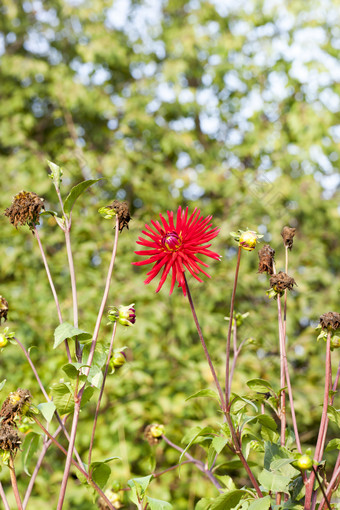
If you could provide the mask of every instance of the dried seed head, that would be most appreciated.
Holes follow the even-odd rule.
[[[330,330],[334,330],[334,331],[340,328],[340,314],[336,312],[329,312],[320,316],[320,323],[322,328],[325,329]]]
[[[3,318],[5,322],[7,319],[8,308],[8,303],[6,299],[4,297],[0,296],[0,325]]]
[[[44,207],[42,202],[45,201],[36,194],[31,192],[22,191],[16,195],[10,207],[6,209],[4,214],[8,217],[10,221],[16,228],[20,225],[25,225],[26,223],[33,232],[35,225],[39,224],[39,214]]]
[[[0,450],[15,452],[19,448],[21,443],[20,438],[15,428],[9,424],[2,422],[0,428]]]
[[[160,424],[149,424],[144,430],[144,435],[145,439],[149,442],[150,445],[154,445],[158,444],[161,440],[164,433],[164,425]]]
[[[100,212],[104,210],[106,214],[105,217],[108,218],[110,217],[110,209],[115,211],[116,215],[118,216],[119,224],[119,231],[121,232],[125,226],[128,230],[128,224],[131,218],[128,205],[127,202],[121,202],[117,200],[114,200],[112,204],[103,208],[101,208]],[[112,217],[114,216],[113,214]]]
[[[283,293],[285,289],[292,290],[294,285],[297,285],[294,279],[287,274],[283,272],[279,272],[279,273],[271,276],[270,280],[270,284],[273,289],[278,293]]]
[[[30,391],[18,388],[17,391],[10,393],[6,400],[4,402],[1,408],[0,413],[0,418],[3,423],[7,423],[13,425],[16,423],[14,421],[16,416],[22,417],[28,411],[32,397]]]
[[[292,249],[293,243],[293,239],[295,235],[296,229],[297,228],[293,228],[286,226],[284,226],[282,230],[281,235],[283,239],[284,245],[290,250]]]
[[[270,245],[266,244],[259,250],[258,254],[259,258],[259,262],[258,273],[262,273],[265,272],[270,275],[274,274],[273,273],[273,269],[274,261],[275,250],[270,247]]]

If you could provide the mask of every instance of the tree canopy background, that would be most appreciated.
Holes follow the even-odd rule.
[[[143,429],[148,423],[165,422],[167,436],[178,444],[188,428],[201,423],[215,423],[219,411],[212,402],[184,399],[212,383],[186,301],[178,290],[169,298],[167,285],[156,296],[154,282],[144,287],[144,268],[133,268],[135,242],[145,222],[158,218],[158,214],[181,206],[199,207],[204,215],[213,214],[213,224],[222,230],[212,247],[222,255],[222,261],[210,263],[211,279],[202,284],[191,283],[197,310],[213,358],[223,375],[226,329],[237,247],[228,232],[246,227],[259,231],[275,250],[278,269],[283,269],[284,253],[280,232],[285,224],[298,228],[288,270],[298,283],[288,302],[289,361],[296,390],[298,418],[305,443],[314,443],[322,399],[323,345],[316,342],[315,326],[321,313],[337,309],[339,300],[339,234],[340,50],[339,5],[329,0],[275,1],[123,0],[23,1],[3,0],[0,10],[0,121],[1,209],[8,207],[14,195],[22,189],[41,195],[48,209],[59,209],[47,169],[47,159],[64,168],[63,194],[83,179],[105,177],[81,197],[74,212],[72,238],[79,292],[80,328],[92,331],[100,301],[113,239],[112,227],[98,217],[98,208],[116,199],[129,201],[132,217],[129,230],[121,234],[109,304],[136,303],[137,319],[135,327],[119,333],[117,344],[128,346],[129,364],[109,380],[95,444],[95,456],[120,455],[112,474],[125,485],[128,477],[150,473],[150,448],[143,438]],[[9,325],[27,346],[35,345],[32,355],[47,388],[65,361],[63,351],[51,351],[54,330],[58,322],[36,241],[26,227],[15,231],[4,216],[1,220],[1,293],[10,302]],[[257,255],[249,252],[243,256],[235,310],[251,314],[240,331],[241,338],[253,337],[241,356],[235,380],[235,391],[242,391],[249,377],[263,377],[278,383],[278,339],[275,304],[267,299],[268,280],[257,273]],[[152,495],[172,502],[176,509],[192,509],[199,497],[214,495],[216,491],[189,466],[183,466],[180,479],[176,470],[153,482]],[[41,219],[41,237],[49,258],[66,321],[72,319],[68,268],[62,234],[51,217]],[[1,377],[7,379],[6,392],[19,387],[30,389],[38,403],[42,397],[21,353],[12,345],[1,354]],[[48,455],[54,471],[40,475],[30,507],[38,510],[54,499],[65,460],[52,450]],[[68,508],[94,508],[90,494],[75,481],[68,486]],[[83,413],[77,448],[86,453],[94,406],[93,402]],[[156,452],[158,471],[178,461],[178,454],[161,443]],[[109,334],[109,328],[102,326],[102,338]],[[22,473],[21,485],[28,484],[27,476]],[[197,445],[196,456],[202,455],[203,449]],[[338,355],[334,352],[334,367],[338,364]],[[6,484],[5,469],[0,475]]]

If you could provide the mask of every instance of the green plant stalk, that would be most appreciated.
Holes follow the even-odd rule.
[[[71,220],[69,221],[65,215],[66,227],[64,231],[65,236],[66,248],[69,266],[71,283],[72,294],[73,310],[73,319],[74,327],[78,328],[78,308],[77,293],[75,272],[72,252],[71,245],[70,233],[71,225]],[[81,348],[77,339],[75,345],[76,355],[77,361],[81,362],[82,353],[81,352]]]
[[[327,432],[328,420],[327,412],[329,400],[329,393],[331,385],[331,353],[330,349],[331,337],[331,332],[328,332],[326,346],[325,373],[325,379],[324,396],[323,407],[318,437],[316,445],[314,457],[317,462],[320,462],[322,458],[326,433]],[[312,471],[309,478],[306,483],[305,508],[311,508],[315,476],[314,472]]]
[[[185,456],[187,457],[188,461],[192,463],[209,479],[218,490],[219,492],[223,492],[222,487],[218,481],[214,476],[210,470],[205,468],[205,466],[203,462],[191,456],[189,453],[185,452]],[[183,453],[184,450],[182,448],[175,444],[164,435],[162,435],[163,440],[170,446],[180,452]],[[170,468],[174,470],[174,467]]]
[[[228,405],[230,398],[230,348],[232,328],[234,307],[236,291],[239,271],[241,256],[242,249],[239,245],[238,251],[236,268],[235,273],[234,282],[231,301],[229,319],[229,324],[227,337],[226,348],[226,366],[225,387],[225,395],[226,405]]]
[[[112,504],[98,485],[93,481],[88,473],[72,458],[71,461],[74,466],[80,471],[87,481],[96,491],[104,500],[108,506],[111,510],[115,510]],[[50,440],[54,443],[56,447],[66,455],[67,455],[67,451],[63,447],[47,430],[39,421],[34,415],[32,417],[36,423],[43,431]]]
[[[113,330],[111,338],[107,360],[103,377],[103,381],[101,387],[100,392],[97,403],[94,420],[91,437],[89,449],[88,460],[88,467],[91,463],[92,452],[94,441],[97,422],[102,397],[104,390],[107,375],[111,356],[113,348],[113,345],[117,327],[117,322],[115,322],[113,326]]]
[[[224,400],[223,392],[217,377],[216,371],[215,370],[210,356],[205,342],[201,328],[199,324],[195,309],[189,287],[184,273],[186,289],[187,294],[192,313],[201,343],[207,360],[217,389],[221,400],[220,404],[222,409],[225,413],[226,406]]]
[[[0,496],[4,505],[5,510],[11,510],[8,503],[3,487],[1,481],[0,483]]]
[[[16,337],[12,337],[17,343],[23,352],[28,362],[31,367],[35,377],[42,392],[47,402],[51,401],[44,387],[36,369],[34,364],[31,359],[28,352],[22,343]],[[68,441],[70,440],[70,437],[66,428],[63,423],[57,410],[56,409],[55,414],[57,419]],[[78,450],[75,450],[75,454],[79,463],[82,464],[82,461],[77,451]]]
[[[113,249],[104,292],[96,323],[86,368],[85,374],[87,377],[91,367],[99,332],[101,322],[109,291],[111,280],[117,249],[119,229],[119,220],[117,215],[116,218],[116,222],[115,237]],[[79,417],[81,401],[85,387],[85,383],[77,396],[75,393],[75,405],[69,444],[62,483],[61,486],[57,510],[61,510],[65,496],[68,478],[72,460],[72,454],[75,442]]]
[[[56,305],[59,322],[61,325],[63,321],[62,317],[61,309],[56,291],[51,274],[49,268],[46,256],[39,236],[38,229],[34,225],[34,232],[38,243],[42,258],[46,272],[50,286]],[[68,360],[71,364],[72,361],[71,356],[67,339],[64,341]]]
[[[324,488],[316,470],[315,470],[314,466],[312,466],[312,470],[315,476],[319,486],[323,495],[323,498],[329,510],[333,510],[332,509],[329,502],[325,492]]]
[[[23,510],[21,500],[18,489],[16,476],[15,472],[14,461],[12,451],[10,454],[9,462],[9,466],[11,482],[13,491],[15,498],[17,504],[18,510]]]

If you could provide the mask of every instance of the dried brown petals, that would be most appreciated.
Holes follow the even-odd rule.
[[[131,219],[128,203],[126,202],[121,202],[117,200],[114,200],[112,204],[110,206],[106,206],[109,208],[114,209],[118,217],[119,223],[119,230],[121,233],[124,227],[129,228],[128,224]]]
[[[290,250],[292,249],[293,243],[293,239],[295,235],[296,231],[296,228],[288,227],[289,226],[284,226],[282,230],[281,235],[283,239],[284,245]]]
[[[7,320],[7,316],[8,310],[9,309],[7,300],[4,297],[0,296],[0,325],[3,318],[5,322]]]
[[[259,258],[259,262],[258,273],[262,273],[266,272],[267,274],[272,275],[274,271],[274,261],[275,251],[274,249],[269,246],[271,245],[266,244],[259,250],[258,254]]]
[[[15,421],[16,416],[21,416],[26,413],[29,408],[32,396],[29,390],[19,388],[14,392],[10,393],[2,405],[0,412],[0,418],[2,423],[7,423],[11,425],[15,425]]]
[[[157,431],[158,427],[162,427],[161,425],[155,424],[149,424],[144,430],[144,438],[148,441],[150,445],[155,445],[159,443],[162,439],[162,435],[155,434],[155,428]]]
[[[287,274],[283,272],[280,271],[280,272],[271,276],[270,281],[270,285],[276,292],[280,293],[284,292],[285,289],[292,290],[294,285],[297,285],[294,279]]]
[[[6,209],[4,213],[9,219],[16,229],[19,225],[23,225],[27,224],[31,230],[34,230],[35,225],[39,224],[39,216],[41,211],[44,207],[43,202],[45,201],[35,193],[31,192],[21,191],[14,198],[12,203],[10,207]]]
[[[322,328],[325,329],[330,330],[334,330],[334,331],[340,328],[340,314],[336,312],[328,312],[320,316],[320,323]]]
[[[0,450],[15,452],[21,445],[21,441],[16,429],[14,427],[7,423],[2,422],[0,426]]]

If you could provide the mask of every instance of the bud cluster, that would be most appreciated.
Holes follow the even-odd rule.
[[[108,314],[109,323],[119,322],[122,326],[131,326],[135,324],[136,318],[134,303],[126,306],[122,305],[118,307],[110,307]]]

